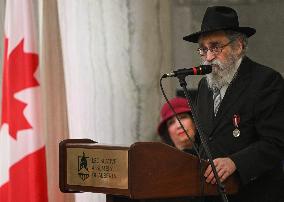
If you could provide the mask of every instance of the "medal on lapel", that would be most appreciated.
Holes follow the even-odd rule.
[[[240,121],[240,116],[238,114],[234,114],[233,117],[233,124],[235,128],[233,131],[233,136],[235,137],[239,137],[240,135],[239,125]]]

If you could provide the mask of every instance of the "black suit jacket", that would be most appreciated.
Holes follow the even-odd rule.
[[[260,184],[275,180],[284,179],[283,171],[281,162],[284,158],[284,82],[282,76],[272,69],[256,63],[251,60],[247,57],[244,57],[238,71],[237,75],[233,80],[228,88],[219,108],[217,115],[214,118],[213,111],[213,104],[212,91],[208,88],[206,79],[204,77],[200,82],[196,101],[197,107],[197,116],[213,156],[213,158],[222,157],[230,157],[234,162],[243,187],[253,186],[253,184]],[[240,122],[239,127],[240,133],[240,137],[233,137],[233,131],[235,128],[233,124],[233,117],[237,113],[240,117]],[[202,153],[203,158],[207,157]]]

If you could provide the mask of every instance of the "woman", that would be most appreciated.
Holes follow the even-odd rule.
[[[160,113],[161,121],[158,127],[158,132],[163,141],[168,144],[176,147],[177,149],[186,151],[192,153],[193,143],[196,139],[196,128],[192,117],[191,110],[189,107],[185,98],[176,97],[168,101],[172,106],[180,119],[181,122],[191,139],[190,141],[179,123],[173,112],[167,103],[164,104],[162,108]]]

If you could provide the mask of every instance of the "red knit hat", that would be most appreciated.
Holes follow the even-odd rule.
[[[174,114],[171,109],[167,102],[163,105],[163,106],[160,113],[160,118],[161,120],[158,127],[158,132],[161,136],[164,131],[166,126],[166,122],[172,117],[174,116]],[[176,97],[169,100],[170,103],[173,107],[176,113],[178,114],[180,113],[191,112],[190,106],[189,108],[186,98]]]

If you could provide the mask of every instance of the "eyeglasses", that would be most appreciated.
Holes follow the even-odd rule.
[[[215,56],[216,56],[221,53],[224,48],[233,42],[233,40],[229,41],[227,44],[220,46],[216,45],[216,46],[208,48],[198,48],[197,51],[198,52],[200,56],[204,56],[207,55],[208,50]]]

